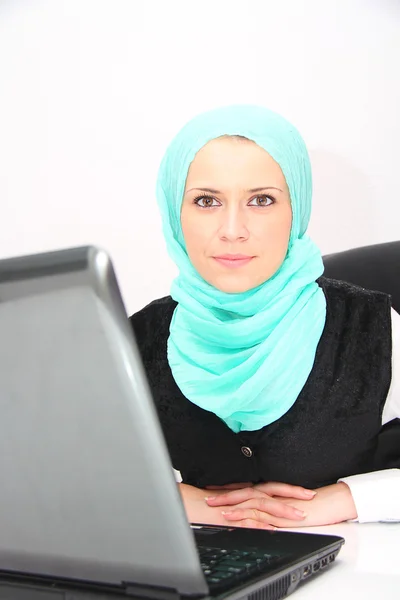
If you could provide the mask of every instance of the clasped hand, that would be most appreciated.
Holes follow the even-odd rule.
[[[236,526],[265,529],[290,528],[330,524],[357,518],[357,513],[349,487],[342,482],[314,490],[309,490],[302,487],[276,482],[270,482],[256,485],[246,484],[236,484],[203,490],[181,483],[181,491],[188,517],[191,522],[225,525],[231,524]]]

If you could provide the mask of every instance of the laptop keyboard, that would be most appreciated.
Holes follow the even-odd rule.
[[[202,546],[198,546],[201,565],[207,582],[211,591],[221,591],[232,587],[255,577],[254,576],[270,569],[282,561],[282,556],[278,556],[257,551],[250,551],[232,550]]]

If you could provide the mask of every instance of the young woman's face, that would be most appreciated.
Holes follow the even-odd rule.
[[[197,154],[188,171],[181,213],[181,223],[187,251],[192,264],[205,281],[225,293],[240,293],[256,287],[270,278],[279,268],[285,259],[291,230],[292,215],[289,191],[283,174],[279,166],[266,151],[251,141],[229,137],[221,137],[208,142]]]

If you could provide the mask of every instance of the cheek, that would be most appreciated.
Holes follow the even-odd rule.
[[[203,256],[207,249],[210,235],[209,228],[206,223],[199,223],[199,220],[197,216],[194,217],[182,215],[181,224],[182,226],[182,230],[186,246],[187,252],[192,262],[199,260]]]
[[[290,211],[277,216],[277,218],[270,219],[268,218],[258,221],[255,225],[254,231],[257,230],[257,238],[263,241],[268,249],[269,250],[273,247],[277,250],[288,246],[291,230],[292,216]]]

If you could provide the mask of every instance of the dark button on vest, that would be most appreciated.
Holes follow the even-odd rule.
[[[242,446],[241,449],[241,451],[245,457],[250,458],[253,456],[253,452],[250,447],[246,446]]]

